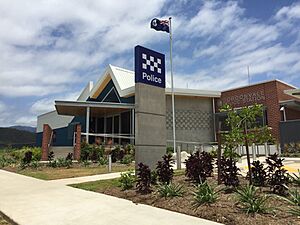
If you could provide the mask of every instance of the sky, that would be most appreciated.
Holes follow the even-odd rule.
[[[75,100],[89,81],[98,81],[108,64],[134,70],[134,46],[141,45],[166,54],[167,79],[170,80],[169,51],[169,34],[150,29],[150,21],[154,18],[166,19],[172,16],[174,85],[177,88],[186,88],[219,91],[248,84],[247,68],[249,65],[250,83],[279,79],[300,88],[300,1],[280,0],[241,0],[237,1],[191,0],[83,0],[39,0],[0,0],[0,126],[22,125],[36,126],[37,115],[54,110],[54,100]]]

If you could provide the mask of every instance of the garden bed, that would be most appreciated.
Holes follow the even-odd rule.
[[[22,169],[16,166],[14,167],[10,166],[2,168],[2,169],[24,175],[40,179],[47,180],[53,180],[58,179],[78,177],[85,176],[95,175],[108,173],[108,166],[106,165],[91,164],[91,165],[85,167],[84,165],[80,164],[72,164],[72,168],[59,167],[55,168],[44,166],[40,166],[36,168],[26,167],[28,168]],[[121,172],[135,169],[134,168],[134,164],[132,163],[128,165],[124,164],[116,163],[112,163],[112,172]]]
[[[235,192],[227,193],[225,190],[223,185],[217,186],[216,176],[208,178],[208,183],[216,188],[216,190],[220,190],[218,198],[216,202],[212,204],[205,204],[195,209],[192,205],[193,199],[193,195],[192,193],[195,189],[194,185],[180,172],[174,176],[173,183],[183,185],[184,189],[184,193],[182,197],[167,198],[161,197],[157,192],[157,186],[152,187],[153,193],[144,195],[138,194],[134,188],[130,190],[122,191],[119,185],[118,179],[106,180],[85,183],[72,185],[70,186],[74,187],[97,192],[121,198],[127,199],[135,203],[145,204],[181,213],[206,219],[229,225],[242,225],[246,224],[265,225],[295,225],[300,224],[300,219],[292,215],[287,212],[289,204],[284,201],[277,196],[271,193],[268,187],[259,188],[259,194],[266,194],[271,196],[267,201],[268,205],[274,209],[266,214],[246,214],[237,203],[237,195]],[[239,177],[240,183],[243,186],[249,182],[243,177]],[[292,185],[289,188],[300,190],[300,188]]]

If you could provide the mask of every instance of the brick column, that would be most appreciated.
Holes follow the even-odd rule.
[[[80,160],[81,146],[81,126],[82,125],[78,124],[77,123],[76,128],[75,144],[74,149],[74,159],[76,160]]]
[[[50,141],[52,131],[51,127],[47,124],[43,124],[43,129],[42,146],[42,155],[41,160],[43,161],[47,161],[48,159],[49,149],[48,145]]]

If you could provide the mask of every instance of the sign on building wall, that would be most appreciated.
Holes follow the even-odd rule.
[[[135,83],[142,83],[146,84],[163,88],[165,88],[165,58],[164,54],[148,49],[138,45],[138,46],[135,47]]]
[[[259,91],[255,92],[251,92],[243,94],[234,95],[229,97],[227,97],[223,100],[225,104],[226,103],[229,104],[233,106],[238,105],[242,105],[252,103],[260,103],[261,101],[265,101],[266,98],[265,97],[264,91]]]

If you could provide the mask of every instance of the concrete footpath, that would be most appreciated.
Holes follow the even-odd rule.
[[[94,225],[133,225],[137,224],[142,225],[182,225],[186,224],[217,225],[218,223],[153,207],[141,204],[135,204],[130,201],[102,194],[82,190],[66,186],[67,181],[45,181],[1,170],[0,171],[0,211],[2,212],[18,224],[23,225]],[[102,178],[98,175],[97,180]],[[102,177],[108,179],[107,176]],[[76,180],[72,178],[72,182]]]

